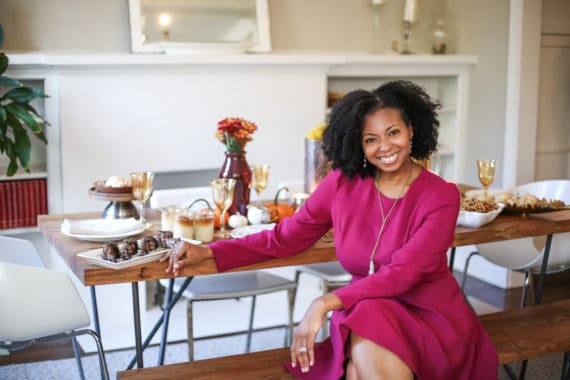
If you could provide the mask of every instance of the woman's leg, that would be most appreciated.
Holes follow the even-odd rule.
[[[358,379],[368,380],[369,379],[386,379],[413,380],[414,376],[412,370],[394,353],[379,345],[356,334],[352,333],[350,337],[350,353],[351,361],[349,362],[354,368]],[[349,374],[347,366],[347,379]]]
[[[355,368],[353,364],[351,359],[348,359],[348,361],[346,367],[346,371],[345,376],[346,380],[359,380],[359,378]]]

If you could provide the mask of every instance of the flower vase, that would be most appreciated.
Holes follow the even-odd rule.
[[[219,178],[235,179],[236,183],[234,191],[234,200],[229,210],[230,215],[238,212],[242,215],[247,216],[247,207],[249,203],[250,197],[252,173],[245,156],[245,152],[225,152],[225,160],[219,172]]]

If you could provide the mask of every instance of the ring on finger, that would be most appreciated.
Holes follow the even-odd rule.
[[[301,347],[299,347],[298,352],[301,353],[306,352],[308,351],[307,347],[303,346]]]

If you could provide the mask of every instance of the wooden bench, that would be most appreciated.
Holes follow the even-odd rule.
[[[561,301],[479,316],[498,352],[500,365],[527,359],[531,359],[550,354],[570,351],[570,300]],[[256,379],[294,379],[283,369],[283,365],[289,358],[289,348],[271,350],[168,365],[118,372],[116,377],[120,380],[140,379],[231,379],[235,380]]]

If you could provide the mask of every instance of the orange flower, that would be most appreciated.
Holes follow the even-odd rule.
[[[255,123],[248,121],[242,118],[230,117],[219,121],[215,137],[217,139],[225,145],[228,152],[243,152],[246,144],[253,139],[251,135],[258,129]]]

